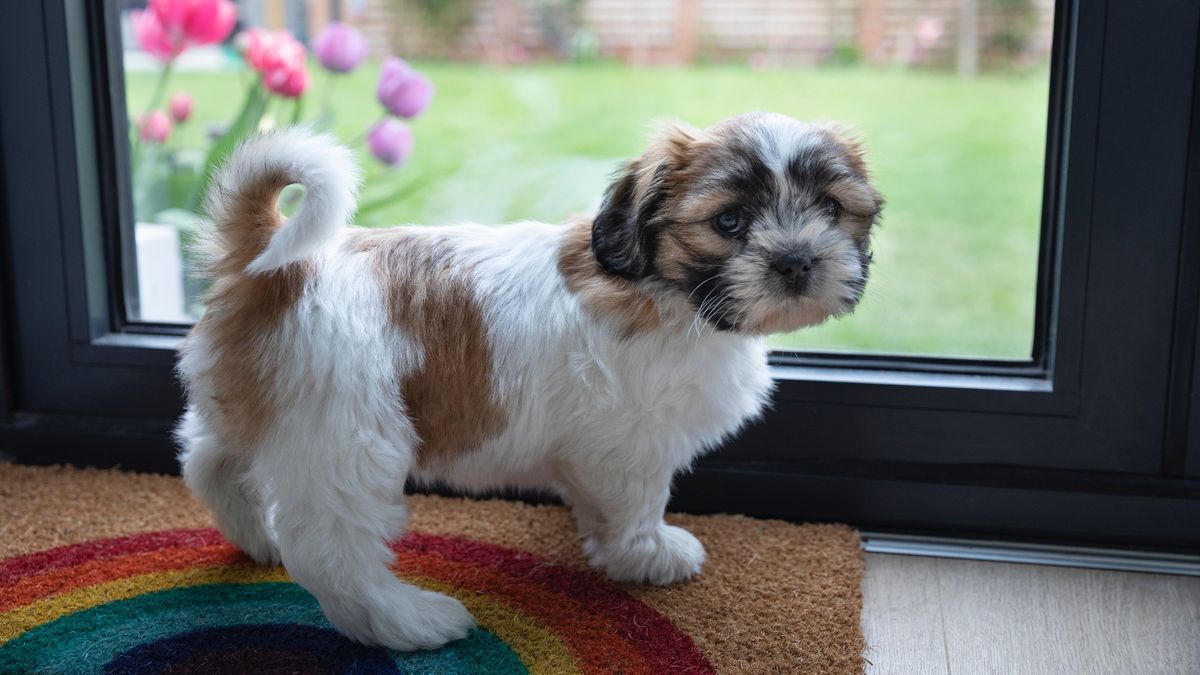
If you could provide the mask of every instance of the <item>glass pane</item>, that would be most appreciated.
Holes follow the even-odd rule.
[[[189,321],[197,316],[199,285],[187,278],[188,258],[178,252],[194,224],[204,169],[241,130],[302,120],[327,126],[360,153],[367,177],[358,220],[361,225],[549,220],[595,209],[617,163],[640,153],[653,120],[670,116],[701,127],[742,111],[771,110],[807,120],[835,120],[855,125],[867,143],[870,164],[887,203],[874,243],[875,261],[865,297],[853,316],[771,340],[776,347],[1026,359],[1032,345],[1053,8],[1053,0],[848,0],[826,3],[772,3],[706,0],[654,0],[637,3],[609,0],[462,0],[438,3],[398,0],[164,1],[153,6],[211,7],[213,13],[180,28],[128,1],[122,10],[127,96],[133,150],[139,289],[131,308],[142,321]],[[410,118],[392,117],[375,92],[389,54],[400,55],[437,90],[426,108],[421,84],[403,84],[387,103]],[[353,27],[318,45],[317,35],[337,21]],[[251,95],[265,70],[276,91]],[[228,28],[218,18],[224,10],[237,15]],[[366,59],[358,62],[359,35],[366,43]],[[257,40],[268,56],[245,49]]]

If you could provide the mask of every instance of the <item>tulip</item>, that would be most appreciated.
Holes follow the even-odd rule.
[[[298,98],[304,93],[308,86],[310,81],[307,69],[302,64],[297,67],[282,67],[269,70],[263,73],[263,84],[268,90],[285,97],[292,98]]]
[[[383,62],[377,88],[377,96],[381,104],[393,114],[401,117],[412,118],[421,113],[431,102],[434,92],[434,86],[427,78],[414,70],[404,60],[394,57],[389,57]]]
[[[194,101],[193,97],[185,92],[180,92],[173,95],[169,101],[169,109],[171,118],[175,123],[180,124],[185,122],[190,118],[194,105]]]
[[[338,73],[349,73],[359,66],[368,54],[368,44],[362,33],[353,27],[339,22],[333,22],[326,26],[314,39],[313,50],[316,57],[323,67],[330,71]]]
[[[307,69],[307,55],[304,46],[286,30],[268,31],[255,28],[246,32],[244,36],[245,60],[256,70],[262,74],[264,86],[270,91],[286,97],[296,98],[303,94],[309,83],[309,75]]]
[[[141,117],[138,122],[140,139],[147,142],[165,143],[171,134],[172,126],[170,118],[162,111],[154,110]]]
[[[367,138],[367,143],[371,152],[378,160],[387,165],[393,167],[401,165],[406,159],[411,151],[413,140],[411,130],[408,125],[394,118],[387,118],[377,123],[369,132]]]
[[[134,11],[131,15],[131,22],[134,33],[142,49],[158,60],[164,62],[169,62],[179,55],[185,47],[182,42],[171,41],[161,23],[153,12]]]
[[[243,53],[245,60],[253,69],[261,71],[263,67],[264,54],[277,40],[276,33],[257,27],[253,27],[240,34],[237,41]]]
[[[160,61],[170,62],[191,45],[220,43],[230,34],[236,21],[236,6],[229,0],[151,0],[147,11],[135,11],[131,16],[134,32],[142,48]]]
[[[191,44],[212,44],[221,42],[230,34],[236,21],[237,12],[235,4],[230,0],[150,0],[149,8],[157,17],[168,34],[172,36],[181,37]]]

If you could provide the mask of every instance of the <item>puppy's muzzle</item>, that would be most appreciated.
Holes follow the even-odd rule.
[[[797,294],[803,293],[807,288],[811,274],[815,265],[820,261],[808,252],[802,253],[789,253],[776,258],[770,268],[781,277],[785,290]]]

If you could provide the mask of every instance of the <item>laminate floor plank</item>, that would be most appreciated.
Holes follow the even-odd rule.
[[[866,670],[874,675],[910,675],[914,674],[949,675],[935,559],[914,556],[867,554],[863,585],[864,607],[862,619],[864,632],[868,646],[865,656],[871,664]]]
[[[869,673],[934,673],[947,675],[1111,673],[1200,674],[1200,578],[963,560],[868,554],[864,587],[863,625],[868,645]]]

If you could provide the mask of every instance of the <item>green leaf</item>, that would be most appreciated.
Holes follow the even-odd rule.
[[[357,223],[364,224],[361,220],[373,212],[390,205],[430,183],[432,179],[428,174],[408,182],[397,189],[383,196],[363,201],[359,206],[355,214]]]
[[[262,86],[260,77],[249,88],[243,107],[227,132],[217,140],[209,151],[201,178],[197,183],[188,205],[190,210],[198,209],[216,170],[242,139],[256,131],[269,101],[269,95]]]

